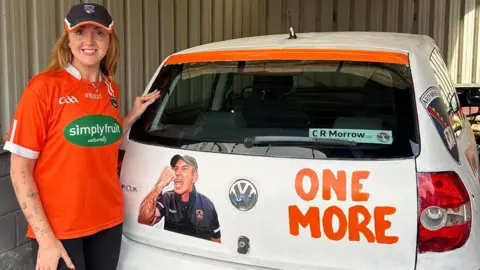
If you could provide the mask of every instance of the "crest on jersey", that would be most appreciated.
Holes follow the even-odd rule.
[[[202,210],[198,209],[196,211],[196,218],[199,220],[203,220],[204,216],[204,214]]]
[[[118,108],[118,104],[114,96],[110,96],[110,101],[113,107]]]

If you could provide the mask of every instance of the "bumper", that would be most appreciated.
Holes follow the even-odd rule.
[[[246,265],[211,259],[181,253],[154,247],[134,241],[122,236],[122,246],[117,270],[150,270],[159,269],[168,270],[173,269],[178,270],[189,269],[230,270],[236,269],[249,270],[266,270],[267,268],[254,267]],[[478,256],[476,250],[471,248],[463,248],[456,251],[436,254],[422,254],[417,257],[417,261],[416,270],[430,270],[437,269],[454,270],[458,269],[465,270],[476,270],[480,269],[480,256]]]
[[[465,249],[461,249],[451,252],[440,253],[434,254],[423,254],[418,256],[417,260],[417,264],[415,270],[433,270],[437,269],[448,270],[476,270],[480,269],[480,264],[478,255]]]
[[[158,248],[147,245],[134,241],[122,236],[122,244],[118,267],[117,270],[142,270],[159,269],[168,270],[173,269],[177,270],[190,269],[227,270],[240,269],[247,269],[256,270],[265,268],[252,267],[245,265],[209,259]]]

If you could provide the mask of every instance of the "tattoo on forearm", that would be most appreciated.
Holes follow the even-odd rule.
[[[37,227],[35,227],[35,232],[38,232],[39,230],[39,228]]]
[[[40,219],[39,222],[42,222],[46,220],[44,219],[41,211],[40,211],[41,209],[38,204],[36,204],[33,206],[33,210],[36,217],[37,215]]]
[[[144,205],[143,211],[143,215],[146,219],[151,220],[153,217],[155,212],[154,208],[152,204],[148,204]]]
[[[27,195],[29,198],[33,200],[37,198],[38,194],[39,193],[35,192],[30,188],[29,189]]]
[[[27,204],[26,203],[22,203],[22,208],[24,211],[27,207]]]
[[[50,228],[47,228],[41,231],[41,235],[44,235],[52,231],[51,230]]]
[[[154,213],[152,210],[152,205],[147,202],[144,202],[146,203],[142,205],[141,214],[141,215],[144,219],[149,220],[153,217]]]
[[[140,215],[142,216],[144,220],[150,223],[154,220],[155,216],[155,206],[157,198],[159,195],[154,191],[152,191],[144,200],[142,204],[141,205]]]

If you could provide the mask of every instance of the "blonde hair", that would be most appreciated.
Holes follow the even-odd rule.
[[[55,46],[53,47],[51,59],[47,68],[47,71],[64,69],[73,59],[73,55],[68,45],[69,41],[68,36],[68,32],[64,31],[61,36],[57,40]],[[111,79],[115,73],[117,68],[117,64],[120,54],[120,44],[118,39],[114,31],[110,35],[110,41],[107,53],[105,57],[101,60],[100,67],[101,72]]]

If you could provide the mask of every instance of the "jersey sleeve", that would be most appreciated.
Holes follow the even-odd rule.
[[[45,84],[37,80],[28,84],[23,93],[20,99],[10,127],[4,149],[20,156],[31,159],[37,159],[44,146],[47,134],[48,114],[48,105]]]

